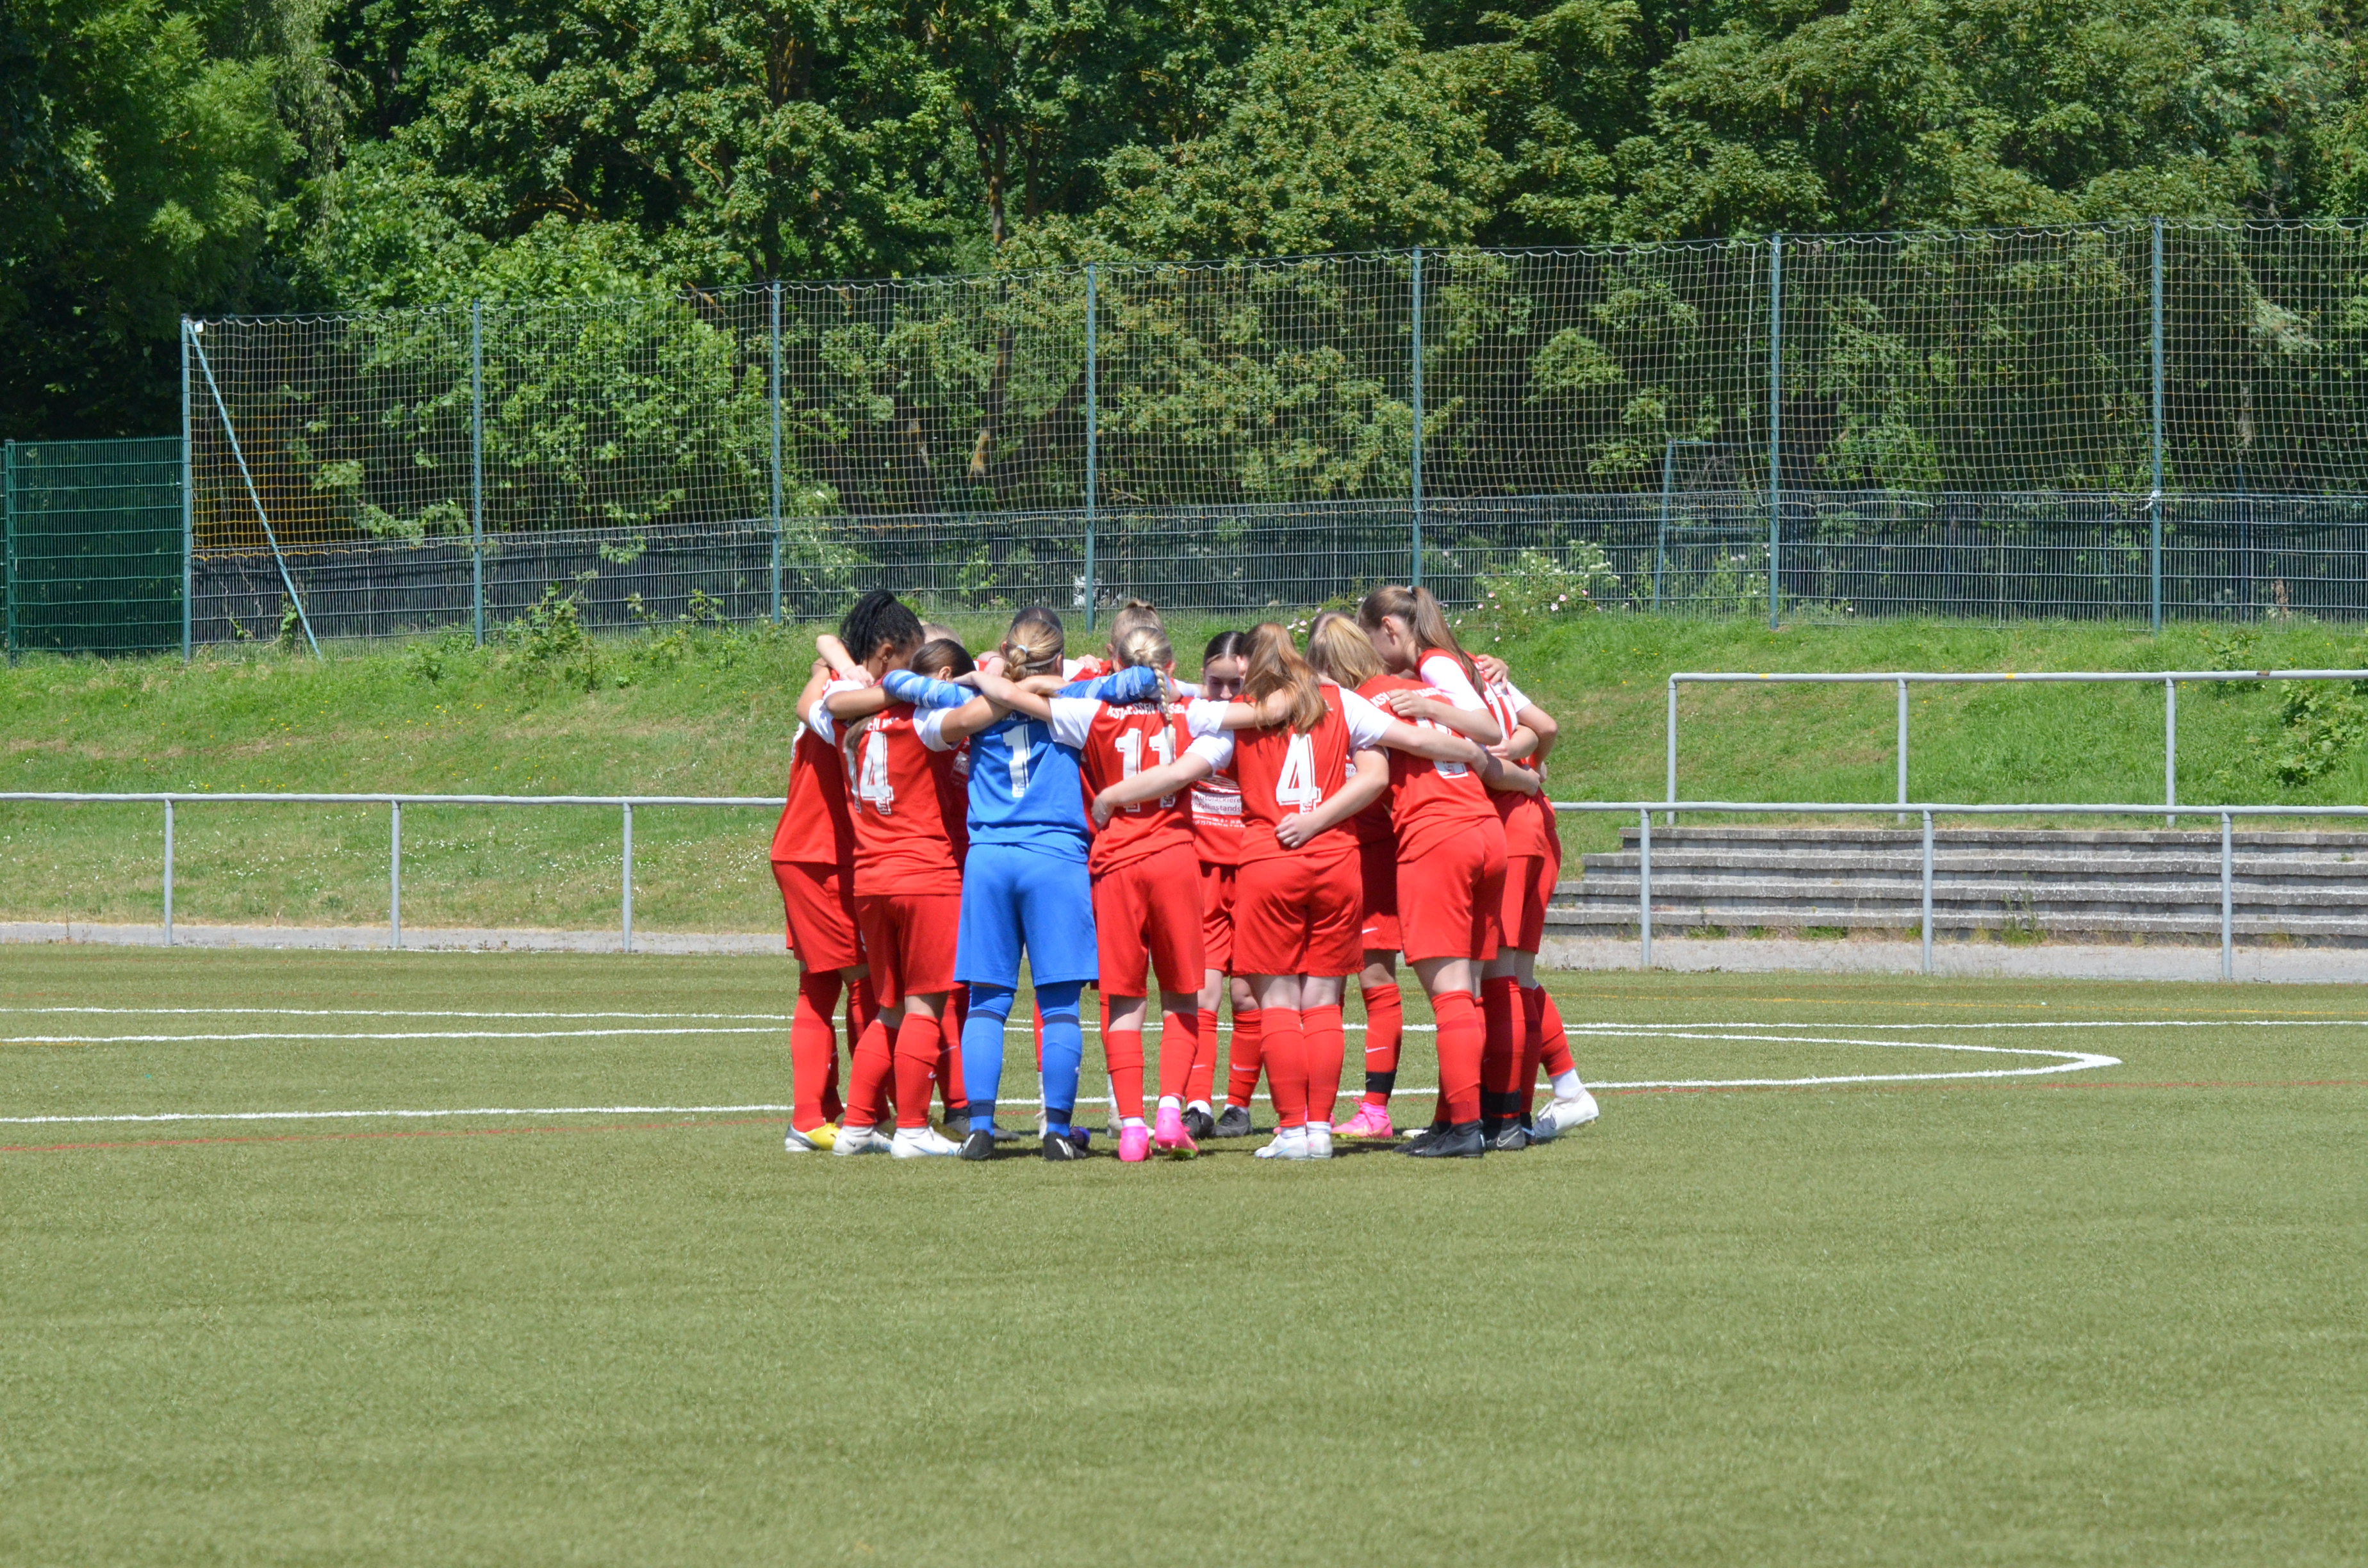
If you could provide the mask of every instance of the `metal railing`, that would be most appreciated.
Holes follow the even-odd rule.
[[[1661,812],[1672,823],[1678,813],[1880,815],[1897,812],[1904,803],[1631,801],[1627,802],[1552,802],[1557,813],[1635,812],[1639,825],[1639,968],[1652,966],[1651,836],[1653,813]],[[1933,937],[1933,821],[1936,816],[2092,815],[2152,816],[2158,808],[2130,804],[1978,804],[1933,802],[1906,806],[1921,817],[1921,971],[1930,974]],[[2217,817],[2221,830],[2221,979],[2233,980],[2234,925],[2234,820],[2239,817],[2368,818],[2368,806],[2173,806],[2163,813],[2168,817]]]
[[[536,796],[365,793],[0,791],[0,801],[45,801],[75,804],[159,803],[164,807],[162,908],[165,944],[174,945],[174,918],[176,807],[190,803],[384,804],[390,809],[389,909],[389,948],[402,949],[402,824],[404,805],[545,806],[612,807],[621,811],[620,924],[623,949],[632,951],[633,812],[636,807],[725,807],[782,809],[786,802],[782,797],[607,796]]]
[[[173,944],[175,808],[188,803],[385,804],[390,810],[389,948],[401,949],[402,811],[405,805],[612,807],[621,812],[620,910],[623,950],[632,951],[632,814],[635,807],[721,807],[783,809],[781,797],[609,796],[533,796],[358,793],[0,791],[0,802],[50,802],[72,804],[162,804],[164,811],[162,894],[165,942]],[[1896,812],[1905,802],[1661,801],[1552,801],[1557,813],[1635,813],[1639,826],[1639,968],[1652,967],[1653,920],[1651,855],[1652,817],[1658,812],[1673,822],[1678,813],[1874,815]],[[2049,803],[1976,804],[1931,802],[1907,806],[1922,819],[1921,903],[1922,972],[1931,972],[1935,817],[2039,815],[2152,816],[2158,808],[2139,804]],[[2221,978],[2234,979],[2234,821],[2240,817],[2368,818],[2368,806],[2171,806],[2168,816],[2217,818],[2220,825]]]
[[[2165,696],[2164,803],[2166,826],[2171,826],[2177,805],[2177,687],[2181,682],[2254,682],[2276,680],[2368,680],[2368,669],[2285,669],[2246,671],[2068,672],[2000,672],[1980,673],[1916,672],[1783,673],[1683,672],[1668,676],[1665,799],[1677,798],[1679,744],[1679,684],[1786,684],[1826,685],[1896,683],[1897,693],[1896,756],[1897,798],[1895,810],[1904,822],[1908,805],[1909,712],[1908,687],[1913,684],[2102,684],[2162,683]]]

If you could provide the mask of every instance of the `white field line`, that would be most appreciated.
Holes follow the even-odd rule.
[[[1809,1044],[1934,1051],[1990,1056],[2044,1057],[2049,1060],[2032,1066],[1913,1074],[1826,1074],[1804,1077],[1711,1080],[1598,1081],[1600,1089],[1708,1089],[1808,1086],[2017,1077],[2087,1071],[2121,1064],[2118,1058],[2093,1053],[1954,1043],[1813,1036],[1705,1032],[1724,1026],[1584,1026],[1567,1032],[1586,1039],[1666,1039],[1712,1042]],[[504,1119],[596,1115],[706,1115],[780,1113],[792,1108],[768,1103],[725,1106],[642,1106],[379,1109],[166,1113],[0,1117],[0,1126],[296,1121],[475,1118]],[[552,1036],[341,1036],[292,1038],[359,1039],[409,1038],[554,1038]],[[606,1031],[620,1034],[727,1032],[691,1029]],[[1434,1087],[1408,1086],[1395,1092],[1409,1096],[1437,1093]],[[1108,1096],[1080,1096],[1079,1105],[1108,1105]],[[1806,1028],[1819,1026],[1738,1026]]]
[[[2368,1019],[2166,1019],[1974,1022],[1920,1022],[1894,1024],[1851,1021],[1847,1027],[1874,1030],[2009,1030],[2075,1028],[2152,1028],[2260,1027],[2264,1028],[2368,1028]],[[1763,1020],[1699,1022],[1673,1025],[1600,1021],[1576,1027],[1565,1020],[1565,1029],[1574,1033],[1581,1027],[1591,1032],[1656,1031],[1671,1028],[1753,1028],[1794,1029],[1834,1027],[1830,1024],[1770,1022]]]
[[[328,1017],[433,1018],[584,1020],[602,1019],[761,1021],[788,1023],[791,1015],[681,1013],[342,1009],[310,1009],[252,1007],[159,1007],[152,1008],[74,1006],[14,1007],[0,1006],[0,1015],[220,1016],[263,1017]]]
[[[343,1041],[449,1040],[508,1040],[631,1038],[745,1034],[779,1035],[780,1028],[656,1028],[533,1031],[423,1031],[360,1033],[265,1032],[218,1034],[93,1036],[0,1036],[0,1045],[96,1045],[123,1043],[248,1042],[270,1040]]]

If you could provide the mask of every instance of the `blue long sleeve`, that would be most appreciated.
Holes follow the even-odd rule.
[[[962,707],[977,694],[956,684],[922,676],[908,670],[893,670],[882,677],[882,686],[896,699],[925,709],[950,709]]]
[[[1146,665],[1136,665],[1091,680],[1074,682],[1061,688],[1060,696],[1094,698],[1115,705],[1143,701],[1156,696],[1160,689],[1161,673]]]

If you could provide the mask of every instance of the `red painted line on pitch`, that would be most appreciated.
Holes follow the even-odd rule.
[[[371,1132],[233,1136],[0,1146],[0,1154],[291,1142],[511,1136],[523,1134],[609,1132],[632,1131],[663,1131],[771,1124],[774,1119],[735,1119],[706,1120],[682,1120],[655,1123],[579,1126],[558,1125],[507,1128],[403,1130]]]

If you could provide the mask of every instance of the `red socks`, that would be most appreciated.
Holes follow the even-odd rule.
[[[1532,989],[1531,994],[1538,998],[1541,1010],[1537,1030],[1541,1063],[1550,1078],[1575,1071],[1575,1063],[1562,1021],[1552,995],[1541,986]]]
[[[1247,1108],[1258,1084],[1262,1065],[1261,1012],[1256,1009],[1235,1012],[1229,1067],[1228,1106]]]
[[[885,1096],[894,1063],[894,1054],[887,1028],[875,1014],[863,1030],[852,1054],[852,1063],[845,1118],[845,1125],[878,1127],[886,1119]]]
[[[1519,1092],[1523,1081],[1518,1076],[1528,1054],[1528,1010],[1515,975],[1489,977],[1483,980],[1483,1000],[1486,1035],[1483,1066],[1483,1119],[1494,1120],[1518,1117],[1527,1097]]]
[[[941,1036],[939,1022],[916,1011],[906,1012],[896,1032],[893,1051],[898,1128],[927,1128],[932,1080],[938,1071]]]
[[[1185,1096],[1188,1104],[1207,1104],[1212,1099],[1219,1018],[1214,1009],[1199,1009],[1194,1049]],[[1163,1092],[1166,1080],[1165,1070],[1167,1053],[1163,1040]]]
[[[1260,1041],[1272,1099],[1281,1128],[1303,1126],[1307,1119],[1309,1082],[1306,1039],[1301,1012],[1278,1007],[1260,1009]]]
[[[1337,1005],[1304,1007],[1301,1012],[1307,1084],[1305,1114],[1309,1122],[1331,1126],[1344,1065],[1345,1040],[1342,1007]]]
[[[822,1109],[825,1087],[837,1076],[837,1043],[834,1019],[843,980],[835,971],[808,970],[803,974],[792,1020],[790,1040],[793,1105],[792,1127],[807,1132],[829,1119]]]
[[[1384,1108],[1394,1088],[1403,1029],[1403,1000],[1397,985],[1394,983],[1362,988],[1366,1014],[1364,1103]]]
[[[1478,1120],[1481,1116],[1481,1069],[1486,1037],[1478,1007],[1469,992],[1447,991],[1431,999],[1437,1022],[1441,1097],[1445,1100],[1448,1120],[1457,1124]]]
[[[1122,1119],[1143,1120],[1143,1092],[1145,1070],[1142,1030],[1106,1028],[1103,1036],[1106,1062],[1113,1086],[1117,1112]],[[1163,1064],[1167,1052],[1163,1049]]]
[[[1159,1097],[1184,1100],[1199,1062],[1199,1016],[1192,1012],[1165,1011],[1162,1017],[1159,1070]]]
[[[1542,1019],[1546,1002],[1546,994],[1542,986],[1524,988],[1521,994],[1525,1027],[1522,1038],[1523,1058],[1515,1081],[1519,1114],[1528,1115],[1532,1108],[1534,1088],[1544,1045]],[[1567,1057],[1566,1041],[1563,1050]]]

